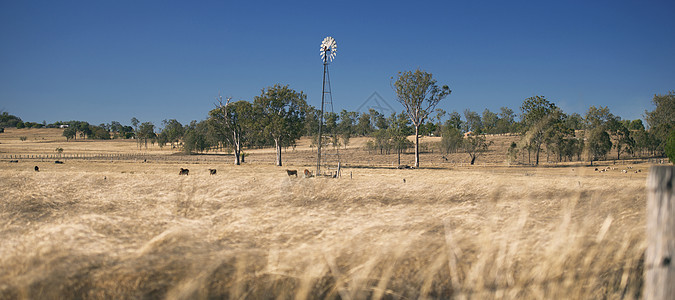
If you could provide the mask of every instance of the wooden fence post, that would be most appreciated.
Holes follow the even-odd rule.
[[[647,246],[645,257],[645,276],[644,299],[675,299],[675,262],[671,261],[675,258],[675,196],[673,189],[675,182],[675,166],[652,166],[648,177],[647,188],[646,236]]]

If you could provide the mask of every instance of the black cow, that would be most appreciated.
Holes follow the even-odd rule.
[[[210,175],[216,175],[217,171],[216,169],[209,169]]]
[[[34,169],[36,172],[39,172],[39,167],[37,166],[35,166]]]
[[[185,176],[189,175],[189,169],[187,169],[181,168],[179,174],[180,175],[187,175]]]
[[[294,174],[297,178],[297,175],[298,177],[297,170],[286,170],[286,171],[288,175],[289,176],[293,176]]]

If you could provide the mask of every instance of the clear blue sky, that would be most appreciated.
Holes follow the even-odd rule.
[[[375,3],[364,1],[301,2],[209,1],[0,1],[0,108],[29,122],[81,120],[96,124],[113,121],[129,124],[132,117],[160,125],[161,120],[174,118],[183,123],[205,119],[219,92],[236,100],[251,100],[265,87],[280,83],[305,92],[311,105],[320,106],[322,71],[319,46],[324,37],[333,36],[338,42],[337,57],[330,66],[335,110],[356,110],[373,92],[377,92],[397,110],[402,108],[395,100],[389,81],[399,71],[420,68],[432,73],[439,84],[447,84],[454,92],[438,106],[448,111],[471,109],[480,113],[486,108],[496,112],[504,105],[518,112],[524,98],[542,94],[568,112],[584,113],[590,105],[608,106],[613,113],[625,119],[641,118],[645,109],[651,110],[651,96],[675,89],[675,1],[386,1]]]

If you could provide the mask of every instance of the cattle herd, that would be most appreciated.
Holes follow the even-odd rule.
[[[596,168],[593,170],[596,172],[603,173],[608,172],[612,170],[619,170],[615,167],[607,167],[602,169]],[[633,170],[632,171],[633,167],[632,166],[628,166],[627,169],[623,169],[622,168],[621,173],[630,173],[628,172],[635,173],[641,173],[641,169]]]
[[[306,168],[303,172],[303,176],[304,178],[308,178],[313,177],[313,176],[312,172],[307,169]],[[290,170],[286,170],[288,176],[293,176],[298,177],[298,171],[296,170]],[[185,168],[180,168],[179,175],[184,175],[188,176],[189,174],[189,169]],[[217,173],[217,169],[208,169],[210,175],[216,175]],[[38,167],[36,165],[36,172]]]

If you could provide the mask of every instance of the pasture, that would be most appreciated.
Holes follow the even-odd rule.
[[[284,167],[273,167],[273,153],[266,162],[265,149],[251,152],[252,163],[234,167],[228,155],[213,155],[201,160],[67,160],[62,164],[36,159],[22,159],[18,163],[0,162],[0,299],[79,298],[91,299],[128,298],[198,299],[203,298],[292,299],[363,299],[474,298],[540,299],[639,298],[642,286],[645,219],[645,185],[647,164],[630,165],[641,173],[621,173],[628,165],[612,165],[613,169],[602,174],[584,166],[542,167],[506,167],[496,158],[486,166],[438,165],[428,169],[402,170],[387,168],[388,162],[349,168],[340,179],[289,177],[285,169],[313,170],[311,150],[298,147]],[[61,146],[67,151],[105,152],[110,148],[122,153],[138,151],[133,141],[67,142],[39,134],[24,142],[0,133],[0,155],[14,153],[40,153]],[[356,145],[348,148],[357,158],[370,156]],[[170,149],[152,149],[155,158],[170,156]],[[189,168],[189,176],[178,176],[179,168]],[[217,175],[209,175],[209,169],[217,169]]]

